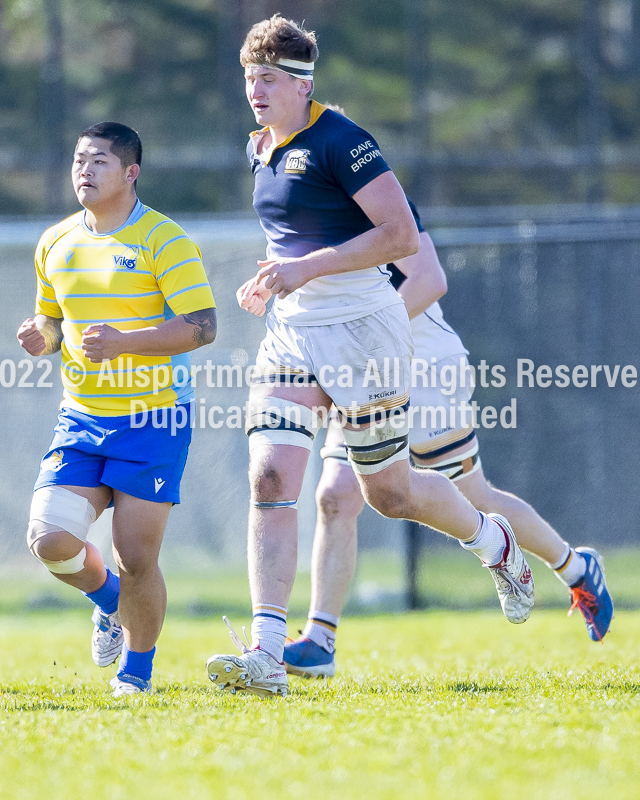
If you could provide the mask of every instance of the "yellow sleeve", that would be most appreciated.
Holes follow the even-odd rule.
[[[43,236],[36,249],[35,256],[35,263],[37,284],[36,293],[35,313],[40,314],[59,319],[63,318],[63,313],[57,302],[54,287],[46,277],[44,264],[48,250],[48,243]]]
[[[173,313],[177,315],[189,313],[206,308],[215,307],[215,301],[203,265],[201,252],[197,246],[176,223],[170,222],[160,226],[154,234],[153,250],[157,283]]]

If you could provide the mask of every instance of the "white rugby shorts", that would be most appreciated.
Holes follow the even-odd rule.
[[[409,401],[413,347],[410,322],[402,300],[395,304],[358,319],[327,325],[295,326],[279,321],[271,312],[266,319],[267,333],[259,348],[253,379],[254,383],[276,383],[296,386],[319,385],[349,421],[364,425],[378,412],[386,412],[406,405]]]

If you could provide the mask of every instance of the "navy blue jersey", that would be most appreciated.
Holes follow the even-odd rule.
[[[341,114],[325,108],[313,101],[309,126],[295,134],[273,150],[266,164],[255,152],[261,132],[252,135],[247,148],[247,154],[255,179],[253,205],[268,239],[268,255],[272,257],[298,257],[326,246],[339,245],[375,227],[351,197],[375,178],[389,170],[376,142],[367,132]]]
[[[310,121],[304,129],[294,133],[279,145],[259,153],[260,143],[269,128],[252,133],[246,153],[255,179],[253,204],[267,238],[267,258],[297,258],[326,247],[337,246],[372,229],[374,225],[353,198],[358,191],[390,169],[373,137],[346,117],[312,101]],[[281,320],[296,325],[330,324],[358,318],[400,301],[388,281],[388,273],[384,265],[349,272],[322,276],[310,281],[283,299],[275,298],[272,312]]]
[[[394,288],[394,289],[398,290],[406,278],[406,276],[392,263],[387,264],[387,268],[391,274],[390,281]],[[408,197],[407,199],[415,220],[419,233],[426,232],[422,225],[420,217],[416,207]]]

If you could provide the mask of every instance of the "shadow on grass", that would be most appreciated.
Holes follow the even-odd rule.
[[[447,684],[447,689],[452,692],[472,694],[480,694],[503,693],[509,691],[510,687],[504,686],[500,686],[494,683],[486,684],[479,684],[474,681],[457,681],[452,683]]]
[[[640,683],[633,681],[622,680],[619,682],[613,682],[609,681],[605,683],[577,683],[572,688],[576,691],[583,691],[592,693],[597,692],[608,692],[622,694],[630,694],[635,695],[640,694]]]

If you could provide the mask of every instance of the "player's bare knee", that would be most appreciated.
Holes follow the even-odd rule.
[[[380,487],[376,485],[370,485],[365,487],[365,499],[377,512],[386,517],[391,518],[406,518],[410,512],[407,505],[408,501],[406,494],[389,487]]]
[[[349,475],[346,479],[343,475],[336,476],[334,480],[329,481],[321,480],[316,491],[316,503],[320,514],[327,520],[338,515],[348,517],[357,518],[364,508],[364,498],[351,469],[348,469]]]
[[[249,478],[252,495],[252,499],[258,502],[274,502],[282,499],[282,494],[285,487],[285,477],[275,466],[269,465],[261,465],[256,470],[250,468]]]
[[[134,579],[138,579],[144,576],[151,571],[155,571],[158,566],[158,560],[156,552],[148,552],[145,548],[135,547],[121,549],[114,552],[115,559],[120,573]]]
[[[83,544],[67,532],[62,530],[46,533],[36,538],[36,526],[30,525],[27,534],[27,542],[33,554],[40,560],[58,561],[75,556]]]

